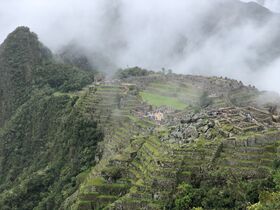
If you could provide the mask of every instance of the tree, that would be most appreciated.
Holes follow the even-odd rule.
[[[175,203],[175,207],[174,209],[178,210],[185,209],[189,209],[191,208],[192,200],[194,195],[194,191],[192,186],[188,184],[184,183],[182,183],[177,187],[177,191]]]
[[[199,101],[199,103],[200,107],[204,108],[207,107],[213,103],[212,99],[208,97],[208,93],[207,92],[203,92],[203,93],[200,98]]]

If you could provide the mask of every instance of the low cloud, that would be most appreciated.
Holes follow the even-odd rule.
[[[280,13],[280,1],[278,0],[241,0],[244,2],[255,2],[269,9],[274,12]]]
[[[38,34],[42,42],[55,52],[59,52],[62,47],[70,43],[79,45],[100,69],[108,72],[128,66],[140,66],[148,69],[159,70],[164,67],[179,73],[226,76],[241,80],[248,84],[253,84],[262,89],[273,90],[280,92],[280,87],[277,80],[280,76],[280,60],[279,33],[278,26],[280,22],[278,15],[273,14],[257,5],[252,3],[242,3],[237,0],[190,0],[186,1],[176,0],[93,0],[63,0],[59,1],[53,0],[16,0],[0,1],[0,25],[1,29],[0,40],[3,41],[7,34],[20,25],[25,25]]]

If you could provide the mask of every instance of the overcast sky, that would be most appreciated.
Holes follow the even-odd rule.
[[[249,2],[251,1],[256,2],[260,4],[274,12],[280,13],[280,1],[278,0],[241,0],[245,2]]]
[[[39,35],[40,40],[53,51],[57,52],[63,46],[69,43],[77,43],[89,53],[93,61],[99,63],[95,60],[99,56],[109,61],[110,65],[99,66],[106,71],[113,70],[120,67],[133,66],[137,65],[149,69],[158,70],[163,67],[170,68],[175,72],[209,75],[226,76],[242,80],[246,83],[251,83],[262,89],[280,91],[280,87],[276,78],[280,78],[278,67],[280,67],[280,59],[276,59],[256,71],[252,67],[251,63],[258,59],[255,49],[255,45],[259,48],[270,38],[274,31],[273,21],[258,26],[249,22],[245,22],[236,26],[228,28],[227,21],[211,35],[205,35],[205,23],[210,12],[216,9],[218,14],[222,11],[215,7],[214,2],[239,1],[237,0],[124,0],[10,0],[0,0],[0,41],[2,42],[6,36],[18,26],[23,25],[28,26]],[[274,4],[274,0],[270,0],[264,4],[272,10],[279,10]]]

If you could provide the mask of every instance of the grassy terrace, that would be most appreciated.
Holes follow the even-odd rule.
[[[143,100],[149,104],[157,107],[162,106],[169,106],[179,110],[182,110],[186,108],[187,106],[187,104],[185,104],[176,98],[166,96],[162,96],[154,93],[151,93],[144,91],[140,93],[140,94]]]
[[[191,104],[196,103],[201,95],[201,92],[195,88],[189,85],[181,84],[176,82],[168,81],[164,82],[166,83],[158,82],[150,83],[141,93],[140,91],[140,95],[144,101],[151,105],[158,107],[159,106],[168,106],[178,110],[182,110],[186,108]]]

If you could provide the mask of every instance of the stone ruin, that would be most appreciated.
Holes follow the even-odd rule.
[[[163,124],[168,122],[168,116],[172,114],[175,110],[173,108],[165,106],[158,107],[154,107],[150,105],[144,103],[132,110],[131,111],[133,115],[140,118],[141,119],[145,119],[145,118],[149,120],[154,121],[158,124]]]
[[[270,129],[280,128],[278,120],[276,123],[275,116],[270,114],[268,111],[259,109],[252,107],[229,107],[227,108],[223,108],[200,112],[201,113],[193,113],[191,112],[183,115],[179,118],[177,117],[171,129],[169,136],[164,137],[160,140],[165,141],[169,141],[172,143],[177,143],[181,144],[186,143],[190,143],[198,140],[201,138],[212,141],[218,138],[231,138],[241,136],[252,133],[264,132]]]

